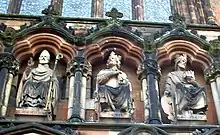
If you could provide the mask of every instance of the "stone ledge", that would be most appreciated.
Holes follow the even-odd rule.
[[[192,114],[188,115],[177,115],[177,120],[188,120],[201,121],[206,121],[207,119],[206,115]]]
[[[102,118],[125,118],[130,119],[131,118],[130,114],[126,112],[127,113],[115,112],[100,112],[99,117]]]
[[[47,111],[43,109],[38,108],[34,108],[29,107],[25,108],[16,108],[15,113],[15,115],[34,115],[37,116],[35,115],[39,116],[43,116],[47,115]]]

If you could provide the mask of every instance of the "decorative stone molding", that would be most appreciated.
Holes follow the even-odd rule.
[[[115,51],[122,56],[125,62],[127,61],[131,61],[130,62],[129,64],[133,66],[137,69],[143,58],[142,50],[143,49],[135,45],[130,41],[127,39],[119,37],[113,36],[109,36],[111,37],[106,37],[96,41],[96,43],[88,45],[88,46],[85,50],[84,54],[86,59],[92,64],[97,61],[103,60],[105,57],[106,53],[110,52],[111,51]]]
[[[170,41],[164,44],[162,47],[158,48],[157,53],[157,59],[158,63],[160,66],[161,67],[165,65],[170,65],[171,63],[171,61],[174,57],[176,53],[186,53],[189,58],[189,62],[194,65],[196,65],[202,69],[204,71],[209,68],[209,67],[212,63],[213,59],[211,57],[208,53],[208,52],[202,49],[197,45],[194,43],[184,40],[172,40],[174,41]]]
[[[22,61],[26,59],[27,59],[28,56],[34,56],[44,48],[48,48],[48,50],[54,54],[62,53],[64,57],[65,58],[63,58],[66,63],[70,61],[76,55],[76,51],[72,46],[72,45],[68,43],[62,38],[56,35],[48,33],[38,33],[40,34],[35,34],[30,36],[23,40],[16,42],[16,43],[12,51],[14,55],[18,60]]]
[[[0,129],[4,129],[2,130],[0,130],[0,134],[13,134],[13,135],[17,134],[21,134],[34,133],[32,132],[39,134],[49,135],[53,134],[60,135],[72,135],[74,131],[73,129],[72,129],[68,126],[59,125],[59,124],[46,125],[38,123],[33,123],[19,124],[15,124],[11,123],[4,126],[0,126]]]
[[[128,135],[126,134],[135,135],[143,134],[146,135],[144,134],[149,135],[156,135],[158,134],[163,135],[167,135],[169,134],[165,131],[157,127],[146,126],[142,126],[141,125],[137,126],[131,127],[121,131],[118,135]]]

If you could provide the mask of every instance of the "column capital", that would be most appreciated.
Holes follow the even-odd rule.
[[[68,72],[72,75],[73,75],[78,71],[82,73],[84,77],[85,76],[86,76],[90,74],[91,72],[91,65],[90,63],[86,61],[84,57],[80,57],[78,56],[76,57],[68,63],[67,69],[67,73]]]
[[[143,62],[139,67],[137,71],[138,77],[140,79],[147,78],[145,77],[149,74],[153,74],[155,77],[159,77],[160,75],[160,69],[157,62],[154,57],[153,55],[155,54],[151,52],[149,52],[145,54],[146,59]]]
[[[8,69],[8,71],[14,75],[16,75],[19,69],[19,61],[17,60],[16,59],[12,54],[8,53],[1,53],[0,56],[0,69],[4,68]]]
[[[215,76],[216,78],[219,74],[220,76],[220,61],[213,63],[205,72],[205,79],[208,81],[215,79]]]

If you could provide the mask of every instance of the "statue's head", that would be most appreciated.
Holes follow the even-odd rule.
[[[113,50],[110,54],[110,55],[107,61],[107,64],[106,64],[108,68],[110,68],[114,66],[117,66],[117,68],[120,68],[121,62],[121,56],[116,54]]]
[[[175,70],[185,70],[186,69],[187,59],[187,55],[185,54],[177,54],[175,57],[175,61],[174,59],[175,63]]]
[[[39,58],[39,63],[42,64],[48,64],[50,61],[50,55],[48,51],[47,50],[43,50],[40,55]]]

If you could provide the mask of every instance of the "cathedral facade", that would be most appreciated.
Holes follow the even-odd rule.
[[[46,8],[42,10],[42,16],[19,15],[22,0],[11,0],[6,14],[0,14],[0,93],[0,134],[7,135],[101,135],[202,135],[215,135],[220,134],[219,124],[220,120],[220,67],[220,35],[219,2],[212,0],[207,1],[201,0],[171,1],[171,15],[168,23],[147,22],[144,18],[143,0],[132,0],[132,20],[124,20],[120,9],[113,8],[104,14],[108,18],[103,19],[103,5],[101,0],[92,0],[92,18],[61,17],[63,0],[51,0],[51,4]]]

